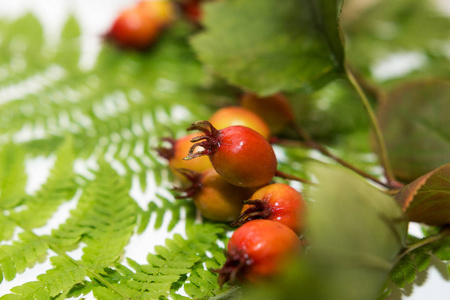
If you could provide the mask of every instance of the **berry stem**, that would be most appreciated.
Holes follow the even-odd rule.
[[[186,177],[191,183],[192,184],[188,187],[184,188],[180,187],[173,187],[172,190],[176,192],[184,193],[184,195],[178,195],[174,197],[177,199],[181,199],[190,198],[194,196],[201,188],[202,184],[201,183],[201,173],[186,169],[182,168],[184,169],[177,169],[176,171],[180,173]]]
[[[316,184],[308,180],[301,178],[297,176],[282,172],[278,170],[277,169],[274,176],[289,180],[294,180],[303,183],[313,185],[315,185]]]
[[[341,165],[370,180],[386,188],[391,189],[394,187],[391,184],[383,182],[373,176],[354,166],[348,162],[340,158],[331,152],[324,146],[314,140],[305,129],[296,123],[292,122],[291,126],[305,142],[304,143],[300,142],[297,145],[314,149],[318,151],[322,154],[332,159]],[[286,141],[279,139],[275,142],[282,145],[293,146],[295,142],[290,140]]]
[[[240,226],[249,221],[256,219],[264,219],[268,218],[271,214],[271,210],[264,200],[261,200],[257,199],[255,200],[246,200],[242,202],[245,205],[250,205],[250,207],[245,210],[235,221],[230,224],[232,226]]]
[[[375,138],[379,154],[380,162],[384,170],[384,174],[388,182],[389,188],[394,187],[398,187],[399,183],[395,179],[391,166],[386,148],[385,141],[377,119],[373,110],[366,95],[351,71],[347,65],[345,69],[347,79],[352,86],[358,94],[369,117],[370,122],[375,134]]]
[[[212,269],[210,270],[219,274],[218,279],[218,284],[221,289],[225,283],[230,281],[233,282],[236,278],[237,275],[243,267],[252,263],[251,259],[248,258],[243,254],[238,251],[228,252],[225,249],[224,251],[227,258],[222,268],[218,269]]]
[[[190,149],[188,155],[182,160],[189,160],[198,157],[206,155],[211,155],[216,148],[218,144],[218,140],[219,132],[210,122],[206,121],[196,121],[187,128],[187,131],[197,130],[203,132],[205,135],[195,137],[190,141],[194,143]],[[201,147],[204,149],[199,151],[194,152],[197,147]]]

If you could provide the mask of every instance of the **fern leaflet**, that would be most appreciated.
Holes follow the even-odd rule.
[[[20,241],[16,241],[11,245],[4,245],[0,246],[0,260],[1,270],[5,279],[9,281],[15,278],[17,273],[22,273],[27,267],[31,267],[37,262],[42,260],[46,256],[48,248],[48,243],[43,238],[35,236],[35,235],[29,232],[22,232],[19,236]]]

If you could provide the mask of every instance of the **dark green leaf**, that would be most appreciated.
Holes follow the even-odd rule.
[[[193,46],[201,60],[232,83],[241,87],[252,90],[262,95],[269,95],[282,90],[309,89],[319,87],[333,79],[342,71],[343,53],[338,34],[337,21],[339,10],[338,5],[339,1],[300,1],[288,0],[284,1],[268,0],[263,1],[255,0],[235,0],[231,1],[219,1],[205,5],[205,12],[204,23],[206,31],[196,36],[192,41]]]
[[[386,141],[386,145],[395,175],[402,180],[411,181],[450,161],[450,135],[448,129],[450,125],[450,119],[447,114],[450,110],[450,102],[447,97],[450,92],[450,81],[436,80],[429,80],[406,84],[396,89],[389,94],[386,101],[378,108],[378,118]]]

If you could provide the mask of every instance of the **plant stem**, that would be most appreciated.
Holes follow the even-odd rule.
[[[450,228],[446,228],[442,230],[442,231],[435,235],[430,237],[425,238],[416,243],[410,245],[406,248],[399,254],[398,259],[399,260],[404,256],[409,253],[421,247],[431,243],[437,241],[450,235]]]
[[[394,177],[388,156],[385,143],[384,138],[379,125],[378,121],[366,95],[352,73],[347,66],[346,69],[346,75],[348,80],[358,94],[369,117],[370,122],[375,134],[375,137],[380,157],[380,163],[383,167],[385,176],[388,182],[389,186],[397,186],[398,183],[395,181]]]
[[[278,177],[289,180],[293,180],[301,182],[307,184],[314,185],[316,184],[308,180],[298,177],[297,176],[282,172],[278,170],[277,170],[275,174],[276,177]]]
[[[291,125],[296,132],[305,140],[305,144],[300,144],[310,148],[314,149],[318,151],[324,155],[334,160],[341,165],[350,169],[356,173],[376,183],[389,189],[392,187],[390,185],[379,180],[373,176],[359,169],[348,162],[340,158],[334,154],[330,152],[327,148],[314,140],[313,139],[306,130],[296,123],[293,122]],[[282,139],[277,141],[282,142]],[[288,146],[293,144],[289,143]]]

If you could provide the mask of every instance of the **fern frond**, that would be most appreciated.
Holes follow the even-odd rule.
[[[61,147],[58,152],[56,161],[46,182],[34,197],[30,197],[25,203],[25,208],[19,212],[14,212],[9,216],[24,228],[30,229],[43,226],[56,210],[63,201],[71,199],[75,193],[77,185],[74,180],[75,175],[73,171],[73,165],[75,158],[73,151],[72,139],[68,139]]]
[[[195,297],[195,299],[209,299],[220,294],[224,293],[225,290],[220,289],[217,280],[217,274],[210,271],[212,269],[216,269],[220,268],[223,264],[225,260],[225,256],[223,250],[218,247],[210,250],[212,257],[206,260],[205,265],[201,264],[196,264],[192,270],[188,278],[188,282],[184,284],[184,289],[187,294],[192,297]]]
[[[27,283],[21,286],[15,287],[10,291],[16,294],[5,295],[1,298],[2,300],[9,299],[34,299],[38,300],[43,299],[50,299],[62,293],[68,293],[72,288],[75,285],[82,282],[87,275],[85,269],[79,265],[75,264],[66,258],[64,257],[56,256],[51,258],[51,261],[55,268],[49,270],[45,273],[38,276],[38,281]]]
[[[25,194],[25,188],[27,177],[25,173],[25,164],[24,166],[25,154],[21,148],[11,143],[9,143],[0,148],[0,205],[1,209],[10,209],[18,205],[22,201]]]
[[[50,259],[55,268],[49,270],[44,274],[40,275],[37,277],[40,282],[44,283],[51,297],[54,297],[63,292],[68,291],[72,288],[75,284],[83,282],[83,281],[87,274],[85,268],[84,268],[77,264],[75,264],[66,258],[59,256],[55,256]]]
[[[172,200],[172,201],[162,196],[157,194],[156,197],[161,201],[161,205],[156,204],[154,201],[149,202],[147,211],[143,211],[141,215],[141,221],[140,225],[138,229],[138,233],[142,233],[145,229],[150,221],[152,216],[155,218],[154,229],[158,229],[161,228],[165,218],[170,217],[170,221],[167,227],[167,229],[170,233],[176,225],[181,219],[181,210],[184,209],[186,213],[186,222],[191,223],[195,220],[195,209],[193,205],[190,201],[184,199]],[[167,214],[168,211],[171,214]]]
[[[1,212],[0,217],[0,241],[6,240],[10,240],[12,238],[17,224],[10,218],[2,214]]]
[[[89,183],[80,199],[76,209],[71,212],[71,217],[56,230],[52,234],[51,241],[62,247],[70,246],[75,247],[79,241],[83,240],[87,245],[83,250],[84,254],[82,259],[89,267],[100,271],[104,268],[109,266],[114,262],[118,260],[133,231],[136,224],[137,206],[133,199],[128,195],[129,187],[119,175],[106,163],[102,162],[93,182]]]
[[[33,300],[50,300],[51,298],[45,286],[42,282],[38,281],[32,281],[19,286],[15,287],[10,290],[15,294],[8,294],[0,297],[1,300]]]
[[[46,256],[49,246],[45,239],[38,237],[31,233],[27,232],[22,232],[19,236],[20,241],[14,241],[12,245],[4,245],[0,246],[0,266],[4,278],[9,281],[15,278],[17,273],[22,273],[25,269],[33,266],[37,262],[41,261]]]
[[[148,264],[141,265],[128,258],[128,263],[135,271],[131,278],[125,278],[117,283],[117,287],[124,291],[133,298],[154,299],[164,298],[169,296],[174,297],[174,292],[181,287],[190,274],[201,266],[203,269],[203,261],[213,260],[217,263],[214,257],[209,258],[207,253],[217,253],[221,251],[216,241],[225,239],[225,227],[208,223],[203,224],[189,225],[187,231],[188,239],[183,239],[180,234],[175,234],[172,240],[166,240],[166,245],[154,247],[156,254],[148,254],[147,259]],[[206,277],[211,280],[211,285],[218,289],[216,277],[213,273]],[[205,297],[212,294],[197,289],[195,292],[196,296],[202,295]],[[214,280],[210,279],[214,276]],[[212,288],[209,290],[216,290]]]

